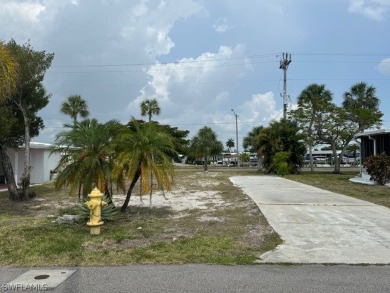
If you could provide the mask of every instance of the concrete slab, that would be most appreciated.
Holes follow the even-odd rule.
[[[55,288],[63,282],[73,274],[77,270],[61,269],[63,270],[43,269],[37,270],[30,270],[17,277],[13,280],[7,283],[2,284],[4,290],[25,291],[29,290],[40,291],[44,291]]]
[[[268,176],[236,176],[229,179],[255,201],[271,225],[285,242],[275,250],[261,255],[259,262],[274,263],[286,262],[291,263],[334,263],[357,264],[390,264],[390,258],[390,209],[367,202],[278,177]]]

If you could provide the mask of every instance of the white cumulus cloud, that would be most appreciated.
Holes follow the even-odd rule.
[[[377,70],[381,73],[385,75],[390,75],[390,58],[386,58],[386,59],[381,60],[377,67]]]
[[[273,92],[267,92],[263,94],[258,93],[252,96],[251,99],[245,101],[239,108],[240,112],[243,113],[242,116],[245,117],[245,121],[250,122],[257,122],[259,121],[264,122],[268,122],[273,119],[280,117],[280,110],[276,110],[276,101]]]
[[[377,21],[381,21],[386,17],[388,16],[390,8],[390,0],[350,0],[350,4],[348,8],[348,11],[353,13],[357,13],[361,14],[370,19]]]
[[[235,27],[231,25],[230,26],[227,19],[225,18],[219,18],[213,26],[214,30],[219,33],[224,33]]]

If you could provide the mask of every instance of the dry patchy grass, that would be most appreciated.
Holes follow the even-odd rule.
[[[233,173],[215,172],[178,171],[172,191],[166,194],[166,200],[160,191],[155,191],[153,197],[153,205],[148,204],[149,195],[145,196],[142,204],[139,197],[135,194],[126,213],[119,213],[114,221],[105,223],[101,235],[93,237],[89,235],[89,229],[82,222],[71,225],[58,224],[49,216],[78,211],[73,206],[78,203],[77,196],[68,195],[66,190],[54,191],[52,184],[33,187],[38,198],[24,202],[13,202],[8,199],[7,193],[0,193],[0,264],[21,266],[66,265],[74,266],[93,265],[121,265],[133,263],[199,263],[222,264],[252,264],[258,255],[277,246],[281,241],[253,202],[227,179]],[[118,195],[113,198],[120,205],[123,201],[123,195]]]

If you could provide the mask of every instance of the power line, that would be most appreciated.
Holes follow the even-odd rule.
[[[240,60],[244,60],[250,58],[257,59],[255,58],[273,57],[278,53],[273,53],[271,54],[265,54],[251,55],[240,57],[217,58],[204,59],[184,60],[175,61],[169,62],[160,62],[130,63],[123,63],[101,64],[94,64],[72,65],[54,65],[50,68],[75,68],[98,67],[114,67],[137,66],[159,65],[180,64],[190,64],[206,62],[216,62],[223,61]]]
[[[278,56],[284,53],[270,53],[266,54],[257,54],[239,57],[215,58],[203,59],[185,60],[181,60],[168,62],[158,62],[130,63],[132,62],[126,63],[90,64],[56,65],[52,65],[51,68],[73,68],[106,67],[132,67],[145,66],[181,64],[195,64],[211,62],[231,61],[236,60],[256,59],[261,58],[266,58]],[[295,57],[298,56],[329,56],[336,57],[334,56],[347,57],[389,57],[390,53],[296,53],[292,54],[289,54]],[[378,63],[374,61],[332,61],[335,62],[340,62],[365,63]],[[294,62],[311,62],[315,63],[322,62],[333,62],[331,61],[318,60],[300,61],[298,60]]]
[[[192,80],[176,82],[153,82],[154,85],[168,85],[171,87],[187,87],[189,83],[194,84],[221,84],[244,83],[272,82],[277,82],[281,79],[258,79],[256,80],[235,80],[213,81],[197,81],[195,82]],[[376,78],[354,77],[349,78],[290,78],[286,80],[291,81],[318,81],[316,82],[323,81],[354,81],[358,80],[371,81],[390,81],[390,78]],[[68,87],[72,86],[79,87],[93,87],[118,86],[122,85],[137,84],[130,82],[124,82],[122,83],[117,82],[113,83],[101,83],[79,84],[64,84],[61,86],[68,86]]]

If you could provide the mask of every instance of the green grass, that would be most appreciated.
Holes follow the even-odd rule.
[[[340,174],[327,173],[323,172],[319,173],[311,172],[304,172],[298,175],[291,175],[285,176],[285,178],[334,192],[350,196],[359,199],[367,201],[390,208],[390,188],[386,186],[375,186],[356,183],[349,181],[350,178],[356,177],[358,173],[354,172],[347,172]]]
[[[132,206],[124,213],[117,213],[114,221],[106,222],[101,228],[101,235],[91,236],[88,228],[83,221],[70,225],[56,223],[51,215],[60,215],[70,213],[75,213],[79,210],[70,204],[78,204],[77,196],[68,194],[66,190],[55,191],[52,184],[33,187],[38,198],[24,202],[13,202],[8,199],[7,193],[0,193],[0,228],[0,265],[23,266],[60,266],[123,265],[135,263],[159,263],[164,264],[199,263],[232,265],[237,264],[252,264],[261,253],[275,248],[281,241],[279,237],[269,226],[266,220],[254,203],[227,179],[234,173],[208,173],[188,171],[177,173],[173,188],[185,189],[188,193],[213,191],[218,193],[224,204],[209,203],[207,209],[187,209],[184,216],[176,217],[178,213],[166,207]],[[199,221],[205,216],[222,220]],[[203,184],[209,181],[216,184]]]

